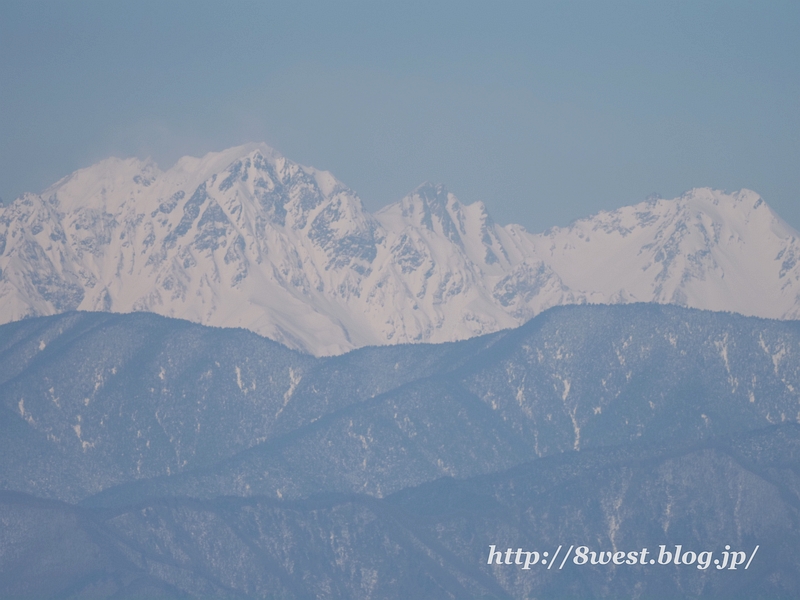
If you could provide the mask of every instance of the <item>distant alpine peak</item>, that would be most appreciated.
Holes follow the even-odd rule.
[[[625,218],[627,224],[650,221],[654,216],[675,218],[692,214],[704,214],[713,219],[747,219],[752,213],[760,208],[762,213],[769,213],[771,219],[777,217],[756,192],[746,189],[731,193],[709,188],[694,188],[674,199],[664,199],[659,196],[652,196],[643,202],[608,211],[601,211],[589,217],[579,219],[568,227],[584,222],[603,223]],[[555,232],[564,228],[552,228]]]
[[[151,160],[109,158],[65,177],[40,194],[26,194],[0,210],[0,322],[79,309],[119,312],[148,311],[217,326],[247,328],[290,346],[319,355],[337,354],[365,345],[458,340],[514,326],[557,304],[657,302],[777,318],[800,318],[800,237],[751,190],[729,193],[702,187],[671,200],[656,198],[575,221],[568,226],[532,235],[519,225],[496,225],[481,202],[464,205],[441,184],[423,183],[404,198],[372,215],[365,210],[357,194],[328,172],[296,164],[265,144],[248,144],[198,157],[184,157],[164,172]]]
[[[464,234],[464,207],[453,194],[449,193],[445,186],[440,184],[432,184],[425,182],[399,202],[383,209],[377,213],[387,219],[392,217],[401,219],[407,227],[420,228],[445,236],[455,242],[460,239],[460,234]]]
[[[656,208],[664,207],[667,211],[670,203],[674,204],[676,210],[689,210],[705,214],[714,219],[724,219],[728,218],[747,219],[756,212],[763,214],[765,218],[774,218],[775,216],[760,196],[752,190],[744,189],[729,194],[723,191],[707,188],[695,188],[686,192],[680,197],[673,201],[660,199],[654,203]]]

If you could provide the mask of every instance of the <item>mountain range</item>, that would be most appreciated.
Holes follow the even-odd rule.
[[[314,358],[241,329],[212,328],[150,314],[67,313],[0,325],[0,592],[3,598],[796,598],[800,592],[800,570],[795,550],[800,542],[800,372],[798,323],[653,304],[554,307],[518,328],[451,343],[361,348],[341,356]],[[585,545],[595,551],[670,550],[723,552],[759,550],[748,569],[728,570],[673,564],[568,564],[562,569],[486,563],[490,546],[541,551]]]
[[[184,157],[164,173],[151,161],[108,159],[69,175],[40,194],[25,194],[0,210],[0,323],[70,311],[151,312],[213,326],[245,328],[294,348],[319,356],[339,354],[361,346],[459,340],[518,326],[550,307],[564,304],[654,302],[782,319],[800,317],[800,242],[797,232],[780,219],[755,192],[744,190],[731,194],[709,189],[694,189],[673,200],[655,198],[533,235],[519,225],[497,225],[480,202],[465,206],[441,185],[424,184],[397,203],[370,215],[356,194],[329,173],[295,164],[264,144],[251,144],[196,158]]]
[[[800,238],[755,192],[695,189],[674,200],[655,198],[536,234],[494,222],[481,202],[465,206],[441,185],[424,184],[400,201],[370,215],[354,192],[326,172],[293,163],[262,143],[180,160],[164,173],[151,161],[107,159],[0,209],[0,598],[289,598],[800,598],[800,333]],[[554,569],[554,553],[582,549],[608,559],[579,562],[579,553]],[[529,570],[509,558],[518,549],[543,559]],[[612,564],[610,556],[633,551],[643,560]],[[733,562],[734,552],[740,568],[719,568],[709,557]],[[507,556],[493,561],[493,547]]]

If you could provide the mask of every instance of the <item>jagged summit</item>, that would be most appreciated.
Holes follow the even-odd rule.
[[[0,323],[75,309],[121,312],[148,311],[217,326],[244,327],[298,349],[320,355],[340,353],[362,345],[451,341],[514,326],[557,304],[650,301],[777,318],[797,318],[800,278],[798,234],[774,213],[755,192],[744,190],[731,194],[705,188],[693,190],[674,200],[655,199],[576,221],[569,226],[531,235],[518,225],[498,226],[480,202],[465,206],[443,186],[425,183],[399,201],[372,215],[366,211],[357,195],[330,173],[296,164],[265,144],[249,144],[195,158],[185,157],[163,172],[150,160],[110,158],[71,174],[39,194],[26,194],[0,210]]]
[[[582,219],[563,229],[555,229],[536,237],[535,252],[550,255],[550,263],[569,287],[584,286],[595,290],[607,298],[624,301],[654,301],[777,318],[797,317],[798,272],[793,261],[798,247],[797,232],[776,215],[754,191],[744,190],[731,194],[707,188],[693,189],[675,200],[657,199]]]

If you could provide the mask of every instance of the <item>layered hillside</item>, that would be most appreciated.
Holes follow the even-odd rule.
[[[800,565],[794,550],[800,542],[800,372],[798,323],[655,305],[556,307],[521,327],[456,343],[365,348],[341,356],[316,359],[242,330],[211,328],[149,314],[71,313],[0,326],[0,519],[0,593],[3,597],[426,598],[632,597],[795,598],[800,592]],[[725,547],[755,555],[749,569],[727,570],[673,564],[568,564],[562,569],[486,563],[490,546],[540,552],[585,545],[595,551],[685,550],[723,558]]]

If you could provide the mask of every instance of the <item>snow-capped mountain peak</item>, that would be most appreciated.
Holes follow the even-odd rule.
[[[636,205],[604,212],[540,234],[530,234],[518,225],[496,225],[481,202],[465,206],[443,186],[425,183],[404,198],[371,216],[356,194],[328,172],[298,165],[264,144],[250,144],[196,158],[184,157],[163,173],[151,160],[111,158],[71,174],[40,194],[25,194],[0,212],[0,322],[70,310],[149,311],[212,325],[245,327],[289,345],[318,354],[335,354],[363,345],[461,339],[515,325],[556,304],[652,301],[781,318],[797,318],[800,277],[798,234],[775,214],[754,191],[744,190],[731,194],[705,188],[693,190],[674,200],[652,199]]]

